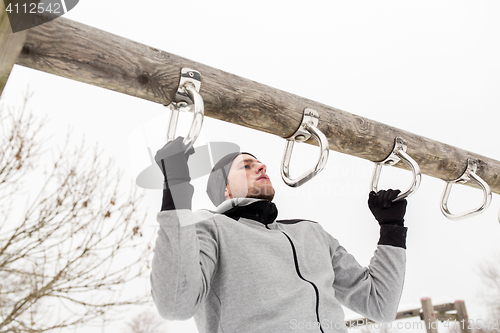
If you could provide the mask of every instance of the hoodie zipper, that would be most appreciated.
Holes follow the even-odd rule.
[[[282,231],[282,232],[287,238],[291,245],[293,254],[296,271],[300,279],[304,281],[309,283],[314,288],[316,295],[316,315],[318,324],[321,332],[324,333],[323,329],[322,328],[319,316],[319,291],[316,285],[312,282],[304,278],[301,273],[299,268],[297,256],[296,251],[294,244],[291,239],[286,233]]]

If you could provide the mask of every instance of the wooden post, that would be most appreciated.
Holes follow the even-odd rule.
[[[0,2],[0,96],[1,96],[9,76],[16,61],[22,49],[28,33],[26,30],[21,32],[13,33],[11,27],[11,23],[7,14],[4,0]],[[18,0],[7,1],[7,6],[10,2],[12,9],[15,4],[19,2]],[[34,15],[27,17],[23,17],[23,19],[27,19],[34,20]],[[32,3],[38,3],[40,0],[33,0]]]
[[[429,298],[423,298],[421,299],[422,309],[422,315],[427,333],[438,333],[437,327],[438,323],[437,321],[437,317],[434,312],[434,308],[432,305],[431,299]]]
[[[200,93],[203,97],[207,116],[283,137],[292,135],[299,126],[305,108],[309,107],[318,111],[320,119],[318,128],[327,136],[331,150],[377,162],[383,160],[392,152],[395,137],[400,136],[408,142],[408,153],[420,166],[422,173],[447,181],[459,178],[467,167],[467,158],[479,160],[477,174],[489,184],[493,192],[500,193],[500,162],[492,159],[414,134],[285,92],[163,51],[146,46],[83,24],[62,18],[52,21],[29,30],[26,42],[17,63],[24,66],[163,104],[170,103],[177,88],[181,68],[186,67],[196,69],[202,73],[202,85]],[[409,169],[404,163],[397,163],[396,167]],[[312,138],[308,143],[317,144]]]
[[[455,302],[455,306],[457,319],[461,332],[462,333],[470,333],[469,326],[469,320],[467,312],[465,305],[465,302],[462,300],[458,300],[456,301]]]

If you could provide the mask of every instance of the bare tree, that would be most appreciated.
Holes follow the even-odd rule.
[[[90,149],[83,142],[74,148],[70,148],[70,139],[52,157],[44,169],[40,161],[50,154],[42,151],[42,130],[45,123],[26,111],[27,95],[23,107],[18,110],[0,106],[0,332],[41,332],[88,323],[98,318],[109,320],[115,318],[113,310],[132,304],[144,304],[149,298],[146,293],[128,293],[123,289],[131,282],[147,274],[151,248],[142,238],[142,226],[145,216],[138,208],[142,195],[137,194],[134,189],[123,191],[120,182],[120,173],[97,147]]]
[[[497,318],[500,318],[500,264],[496,261],[489,261],[480,266],[480,268],[483,283],[485,284],[483,286],[486,290],[482,296],[484,301],[488,307],[491,314]],[[497,260],[500,259],[500,256],[497,256]]]
[[[169,331],[166,328],[166,321],[161,319],[157,313],[150,310],[147,310],[135,316],[130,322],[126,324],[128,328],[127,333],[164,333]]]
[[[498,332],[500,325],[500,259],[500,255],[498,254],[490,259],[483,262],[479,267],[479,273],[483,283],[480,292],[480,297],[486,306],[487,308],[487,312],[486,319],[483,320],[481,324],[477,324],[478,328],[474,329],[476,333],[489,333]]]

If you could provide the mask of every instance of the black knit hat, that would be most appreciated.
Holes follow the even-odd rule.
[[[224,193],[226,188],[228,175],[233,162],[237,156],[242,154],[246,154],[251,156],[255,158],[255,156],[249,153],[243,152],[233,152],[222,157],[215,165],[212,170],[207,183],[207,193],[210,199],[215,206],[219,206],[223,202],[225,201],[225,197]]]

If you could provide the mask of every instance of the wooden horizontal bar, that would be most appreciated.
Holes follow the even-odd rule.
[[[457,321],[457,315],[454,313],[445,313],[439,312],[435,314],[438,321],[444,322],[449,321]]]
[[[307,107],[317,110],[320,116],[319,129],[327,136],[331,150],[373,161],[383,161],[392,151],[395,137],[402,137],[409,143],[407,152],[420,166],[422,173],[447,181],[459,178],[467,167],[467,159],[478,160],[478,175],[486,181],[495,193],[500,193],[500,162],[486,157],[439,142],[325,105],[165,52],[65,18],[59,18],[29,30],[27,38],[17,64],[166,105],[170,103],[177,88],[181,68],[187,67],[200,71],[202,75],[201,94],[205,103],[205,112],[207,116],[283,137],[287,137],[293,134],[301,122],[303,111]],[[404,163],[397,163],[397,167],[409,169]],[[307,143],[318,144],[311,140]]]
[[[419,308],[416,309],[408,310],[398,312],[395,320],[400,319],[415,317],[420,317],[421,315],[421,309]]]
[[[445,304],[436,305],[434,306],[434,310],[437,312],[445,312],[452,311],[456,310],[455,303],[443,303]]]

